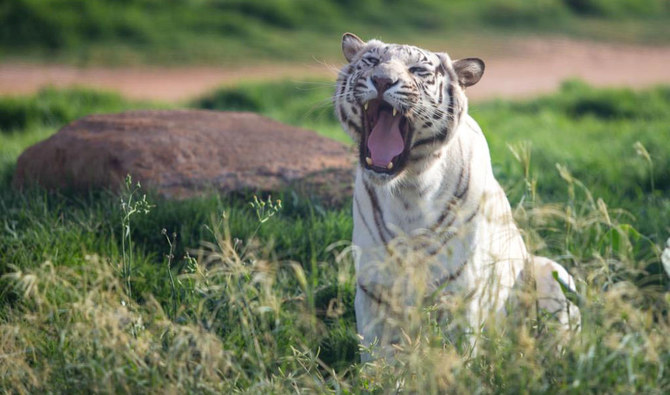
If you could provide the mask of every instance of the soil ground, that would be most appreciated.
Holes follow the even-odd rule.
[[[571,78],[579,78],[595,86],[623,86],[642,88],[650,85],[670,83],[670,47],[656,47],[621,45],[612,43],[600,43],[562,38],[527,38],[510,40],[503,48],[481,50],[488,53],[478,53],[478,48],[470,49],[471,55],[480,57],[486,61],[486,72],[481,82],[470,89],[469,95],[472,99],[509,98],[527,97],[555,90],[562,81]],[[62,87],[77,85],[117,91],[126,97],[136,99],[147,99],[171,102],[181,102],[200,96],[222,85],[233,85],[242,81],[284,79],[303,81],[317,77],[334,79],[341,64],[328,64],[316,60],[311,64],[283,64],[254,66],[246,68],[188,67],[81,68],[61,65],[44,65],[13,63],[0,63],[0,95],[23,95],[32,93],[47,85]]]

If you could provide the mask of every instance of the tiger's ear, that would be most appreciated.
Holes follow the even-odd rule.
[[[365,44],[366,43],[353,33],[345,33],[342,38],[342,50],[345,57],[348,62],[351,62],[355,55],[362,49]]]
[[[485,66],[484,62],[478,58],[467,58],[463,59],[460,59],[453,62],[453,66],[458,78],[460,84],[463,88],[471,86],[477,83],[481,78],[484,72]]]

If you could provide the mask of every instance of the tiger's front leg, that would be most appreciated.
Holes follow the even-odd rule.
[[[381,345],[381,339],[383,338],[385,321],[379,311],[379,305],[372,297],[362,290],[360,285],[357,284],[354,304],[355,306],[355,314],[357,318],[357,333],[362,337],[361,342],[362,347],[361,356],[361,362],[367,362],[375,359],[380,356],[373,350]]]
[[[417,301],[412,298],[412,293],[407,293],[408,284],[397,278],[397,271],[390,268],[394,265],[379,263],[377,259],[371,258],[368,254],[364,254],[365,257],[357,259],[356,290],[354,303],[357,327],[362,346],[361,359],[364,362],[380,358],[391,358],[394,354],[393,344],[400,343],[402,332],[400,328],[404,328],[411,319],[410,315]]]
[[[373,286],[368,286],[358,283],[355,298],[355,312],[357,319],[357,330],[361,338],[362,349],[361,356],[362,363],[381,358],[389,359],[393,357],[396,351],[394,345],[400,344],[403,334],[411,330],[407,325],[417,321],[415,316],[420,306],[405,305],[405,300],[398,296],[394,297],[389,293],[385,294],[377,288],[373,290]]]

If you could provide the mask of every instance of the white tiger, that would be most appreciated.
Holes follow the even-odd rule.
[[[336,113],[344,129],[351,135],[359,150],[359,164],[356,171],[353,208],[354,223],[353,244],[355,249],[357,288],[355,299],[357,329],[367,347],[377,340],[388,353],[390,343],[398,342],[404,308],[417,305],[429,294],[467,299],[466,315],[471,329],[481,328],[484,320],[491,312],[503,313],[513,287],[524,275],[524,268],[535,277],[539,306],[555,315],[562,325],[579,325],[579,310],[567,300],[551,273],[556,272],[565,285],[574,288],[574,280],[562,266],[548,259],[530,256],[513,220],[510,206],[503,190],[493,176],[487,143],[479,126],[468,114],[468,103],[463,89],[478,82],[484,71],[484,61],[474,58],[452,61],[446,53],[435,53],[408,45],[387,44],[377,40],[364,41],[349,32],[342,39],[343,54],[349,63],[339,72],[334,100]],[[373,356],[363,353],[362,357],[365,361]]]

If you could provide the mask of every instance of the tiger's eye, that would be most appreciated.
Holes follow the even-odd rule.
[[[379,59],[374,57],[365,57],[364,59],[370,63],[371,63],[372,66],[376,66],[379,62]]]
[[[409,68],[410,73],[416,74],[429,72],[428,71],[426,68],[419,66],[414,66]]]

